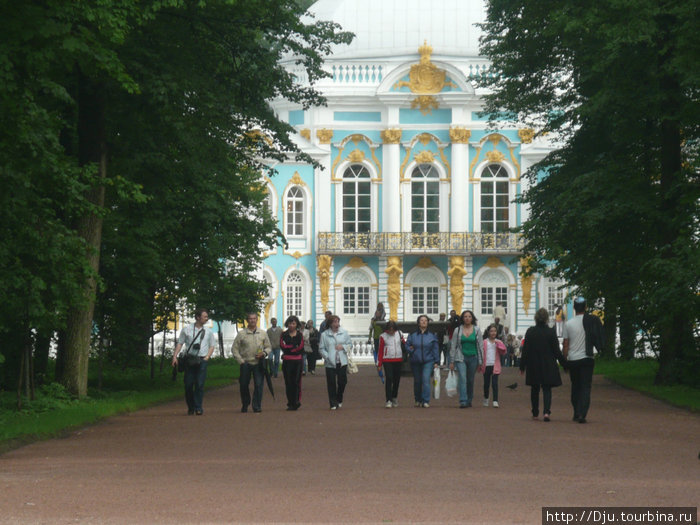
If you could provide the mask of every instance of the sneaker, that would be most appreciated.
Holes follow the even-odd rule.
[[[429,403],[423,403],[422,406],[424,408],[430,408],[430,407]]]
[[[393,399],[391,400],[392,406],[393,407],[395,408],[399,406],[398,403],[397,399]]]
[[[331,406],[330,409],[331,410],[337,410],[337,406],[333,405],[335,406]]]
[[[493,407],[496,408],[500,407],[499,406],[499,405],[498,401],[494,401],[493,403]]]
[[[414,407],[421,407],[422,405],[422,403],[418,401],[417,401],[414,403]]]
[[[483,406],[486,407],[490,406],[489,405],[489,399],[487,398],[485,398],[483,402]]]
[[[550,422],[550,414],[544,414],[543,419],[544,422]]]
[[[393,406],[393,405],[391,401],[387,401],[385,404],[385,408],[392,408]]]
[[[341,408],[343,405],[343,403],[341,402],[337,404],[338,408]]]

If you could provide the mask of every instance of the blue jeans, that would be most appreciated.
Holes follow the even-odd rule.
[[[245,363],[240,366],[240,374],[239,381],[242,406],[242,410],[246,412],[251,400],[249,385],[252,375],[254,383],[254,388],[252,401],[253,411],[261,411],[261,406],[263,393],[264,379],[264,373],[262,369],[258,364],[253,365]]]
[[[465,357],[463,362],[455,361],[455,365],[458,375],[458,389],[460,401],[460,405],[468,405],[472,403],[474,386],[474,379],[478,363],[476,355],[469,357]]]
[[[280,347],[276,349],[272,349],[269,356],[270,362],[271,375],[276,378],[278,374],[280,367],[280,356],[281,352]]]
[[[425,363],[417,363],[411,362],[411,367],[414,378],[414,398],[415,402],[429,403],[431,394],[431,386],[430,377],[434,363],[432,361]]]
[[[184,373],[184,379],[185,397],[188,409],[188,412],[198,411],[202,412],[202,407],[204,388],[207,372],[208,361],[202,360],[199,366],[186,366]]]

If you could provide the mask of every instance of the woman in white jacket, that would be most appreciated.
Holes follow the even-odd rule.
[[[402,343],[406,343],[398,329],[396,322],[391,320],[386,323],[385,330],[380,336],[377,360],[377,365],[379,370],[384,370],[385,379],[386,408],[398,407],[397,397],[401,375],[401,369],[403,360]]]
[[[352,347],[352,341],[347,331],[340,327],[340,317],[333,315],[327,319],[329,328],[323,331],[321,335],[320,349],[325,365],[328,393],[331,411],[342,407],[344,391],[347,383],[347,356]]]

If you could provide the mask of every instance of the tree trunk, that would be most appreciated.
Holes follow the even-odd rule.
[[[52,338],[41,334],[36,335],[34,349],[34,362],[35,378],[38,384],[40,385],[45,383],[48,365],[51,341]]]
[[[82,287],[83,300],[81,306],[71,308],[67,317],[65,356],[65,366],[62,377],[62,382],[69,392],[79,398],[87,395],[88,362],[93,324],[93,318],[96,296],[97,276],[99,272],[99,262],[103,219],[99,213],[92,213],[80,219],[77,228],[78,234],[85,240],[88,251],[85,257],[92,273],[86,277]],[[97,180],[87,194],[87,198],[99,211],[104,208],[105,189],[104,182],[106,178],[107,162],[106,146],[104,138],[104,116],[101,86],[97,85],[84,75],[79,72],[78,103],[78,136],[80,165],[96,163],[98,167]]]
[[[630,360],[634,358],[636,342],[635,337],[635,330],[632,321],[633,317],[628,306],[620,307],[620,317],[619,321],[620,333],[620,357],[626,360]]]
[[[225,358],[225,352],[224,347],[222,330],[222,326],[220,321],[217,321],[218,331],[218,338],[220,353],[221,358]]]

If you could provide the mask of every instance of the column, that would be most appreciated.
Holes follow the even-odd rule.
[[[450,137],[452,144],[452,166],[450,211],[451,215],[451,232],[465,232],[468,230],[470,207],[464,203],[468,203],[468,197],[469,193],[468,186],[469,175],[468,170],[469,159],[468,150],[468,143],[471,132],[465,128],[455,126],[450,129]]]
[[[382,220],[381,231],[385,233],[390,232],[401,232],[400,185],[400,142],[402,132],[400,128],[391,128],[382,131],[381,136],[383,143],[383,176],[382,199]]]

